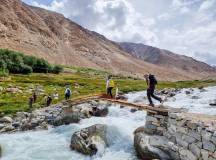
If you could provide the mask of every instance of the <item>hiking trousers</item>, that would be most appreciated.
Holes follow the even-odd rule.
[[[107,90],[107,95],[108,95],[112,98],[113,98],[112,91],[113,87],[108,87]]]
[[[147,89],[147,95],[150,105],[153,105],[152,97],[153,98],[157,100],[159,101],[163,100],[159,97],[155,95],[154,94],[155,89],[154,88],[151,88]]]

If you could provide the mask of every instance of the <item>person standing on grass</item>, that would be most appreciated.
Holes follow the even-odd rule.
[[[145,80],[146,78],[147,88],[147,95],[149,103],[150,106],[154,107],[154,102],[153,104],[152,98],[156,99],[157,100],[161,103],[162,103],[162,98],[159,97],[154,94],[155,88],[157,84],[157,81],[154,75],[148,74],[150,75],[144,75]]]
[[[71,93],[71,91],[69,87],[67,85],[65,92],[65,100],[66,100],[70,99],[72,91]]]
[[[34,99],[32,95],[29,99],[29,110],[31,111],[33,107],[33,105]]]
[[[35,91],[33,93],[33,102],[36,103],[37,99],[37,95]]]
[[[51,96],[49,95],[47,98],[47,103],[46,101],[47,107],[51,105],[52,101],[53,100]]]
[[[115,86],[115,84],[113,80],[111,75],[109,75],[107,80],[106,85],[107,95],[111,97],[112,98],[113,98],[112,91]]]

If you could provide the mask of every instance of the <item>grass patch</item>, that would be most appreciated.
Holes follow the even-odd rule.
[[[0,113],[7,114],[13,114],[19,111],[28,111],[28,99],[32,94],[32,90],[38,88],[44,91],[38,97],[37,103],[32,107],[38,108],[43,106],[45,102],[44,95],[53,94],[58,91],[59,96],[59,100],[54,100],[54,104],[64,99],[64,93],[66,85],[70,85],[72,90],[72,97],[74,98],[86,95],[101,93],[105,93],[105,83],[106,77],[111,73],[104,71],[94,70],[94,69],[71,67],[66,69],[74,71],[70,73],[52,74],[40,74],[36,73],[28,75],[10,75],[6,77],[0,77]],[[128,77],[119,76],[115,76],[114,80],[118,86],[119,90],[124,93],[127,93],[133,91],[140,91],[146,89],[146,84],[144,80],[135,79]],[[158,89],[169,88],[185,88],[205,86],[216,85],[216,81],[212,80],[207,80],[205,81],[190,81],[168,82],[159,82]],[[5,89],[9,87],[18,87],[23,93],[8,93]],[[79,83],[79,88],[75,88],[75,83]],[[1,92],[1,87],[3,89]]]

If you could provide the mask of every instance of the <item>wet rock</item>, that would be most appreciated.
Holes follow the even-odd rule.
[[[187,95],[190,95],[191,93],[191,91],[187,91],[189,90],[185,91],[186,96]]]
[[[47,123],[52,125],[55,126],[59,126],[65,124],[63,122],[63,118],[60,116],[56,117],[58,118],[53,119],[49,119],[47,122]]]
[[[212,103],[211,101],[209,105],[212,106],[216,106],[216,100],[213,100]]]
[[[92,116],[100,117],[104,117],[107,116],[109,111],[108,112],[108,107],[102,108],[97,107],[93,107]]]
[[[138,128],[134,131],[134,134],[140,133],[144,133],[145,132],[145,128],[146,127],[142,126]]]
[[[121,109],[126,107],[122,105],[120,107]]]
[[[38,130],[48,130],[48,124],[45,122],[42,123],[34,129]]]
[[[107,136],[106,138],[107,130],[107,125],[97,124],[95,125],[94,125],[76,132],[72,135],[70,147],[71,149],[87,155],[93,155],[97,153],[99,149],[104,148],[104,150],[107,145]]]
[[[162,142],[158,141],[160,139],[155,140],[151,139],[153,137],[148,136],[141,132],[136,132],[135,136],[134,137],[134,146],[137,153],[140,158],[144,160],[160,159],[169,160],[169,159],[171,160],[168,155],[166,155],[162,150],[160,151],[162,152],[157,152],[159,148],[164,148],[164,146],[160,144],[158,144]],[[157,147],[157,151],[151,148],[154,147],[152,146]],[[162,154],[163,157],[161,157]],[[164,141],[163,143],[165,143]],[[160,155],[158,154],[160,153]]]
[[[75,113],[66,113],[65,115],[65,113],[60,116],[56,117],[58,118],[53,118],[52,120],[48,121],[48,123],[55,126],[66,125],[73,123],[78,123],[84,116],[83,114],[78,112],[73,112]]]
[[[29,113],[25,112],[17,112],[16,115],[15,119],[16,121],[20,121],[27,118],[29,115]]]
[[[20,122],[15,122],[11,124],[13,125],[12,126],[16,128],[20,127],[21,126]]]
[[[197,88],[200,90],[204,89],[204,86],[201,86]]]
[[[31,122],[31,127],[32,129],[36,128],[39,124],[38,120],[37,119],[33,119]]]
[[[32,130],[33,129],[31,125],[31,123],[26,122],[19,128],[23,131],[25,131]]]
[[[134,108],[133,108],[129,111],[132,113],[134,113],[138,110]]]
[[[208,90],[204,89],[200,89],[200,92],[206,92]]]
[[[201,98],[198,96],[193,96],[190,98],[196,100],[199,99]]]
[[[5,127],[5,125],[0,123],[0,130]]]
[[[2,118],[0,118],[0,123],[12,123],[13,121],[14,120],[10,117],[6,116]]]
[[[87,118],[90,118],[91,117],[92,109],[91,107],[84,107],[86,108],[82,108],[80,112]]]
[[[162,95],[166,95],[166,97],[174,97],[175,96],[177,92],[178,92],[180,91],[174,88],[166,88],[162,90],[157,94]]]
[[[7,125],[9,126],[5,126],[2,130],[1,128],[0,133],[2,133],[11,132],[15,130],[15,128],[11,125]]]
[[[65,114],[62,119],[62,122],[67,125],[68,124],[73,123],[77,123],[82,119],[80,118],[85,117],[81,114],[83,113],[75,112],[71,114]]]

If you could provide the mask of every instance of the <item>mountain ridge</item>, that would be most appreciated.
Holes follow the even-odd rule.
[[[106,37],[93,31],[88,30],[66,18],[61,14],[25,4],[19,0],[1,0],[0,3],[0,48],[5,48],[22,52],[26,54],[44,58],[51,63],[72,66],[77,66],[84,67],[107,70],[115,74],[121,74],[140,77],[147,73],[153,73],[161,80],[168,80],[173,81],[180,80],[201,79],[210,73],[201,73],[197,72],[192,75],[188,74],[189,72],[175,68],[176,69],[171,69],[146,62],[141,59],[137,58],[121,49],[120,48],[119,44],[107,39]]]
[[[215,72],[215,68],[211,66],[206,63],[199,61],[191,57],[174,53],[168,50],[164,49],[160,49],[156,47],[145,45],[141,43],[135,43],[125,42],[121,42],[123,43],[119,43],[120,47],[126,52],[134,56],[150,63],[165,67],[173,67],[184,70],[188,71],[207,72]]]

